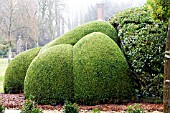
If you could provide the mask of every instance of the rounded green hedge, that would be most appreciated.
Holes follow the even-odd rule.
[[[73,45],[77,43],[81,38],[90,33],[95,32],[101,32],[107,35],[116,42],[118,43],[119,39],[118,39],[116,30],[112,26],[110,23],[103,21],[91,21],[93,22],[89,22],[79,26],[71,30],[58,38],[57,38],[44,46],[41,50],[42,52],[45,49],[55,45],[62,44],[69,44]]]
[[[73,49],[72,45],[66,44],[60,44],[62,45],[57,45],[49,48],[40,53],[33,61],[27,71],[27,74],[25,80],[24,89],[24,93],[27,99],[30,95],[31,95],[35,97],[36,101],[39,103],[45,104],[49,104],[53,105],[57,103],[63,102],[65,100],[69,100],[73,98],[73,92],[74,94],[73,87]]]
[[[110,38],[106,35],[102,33],[98,32],[94,32],[84,37],[74,45],[73,50],[73,61],[74,65],[73,69],[74,79],[74,95],[75,99],[78,103],[89,104],[95,104],[109,102],[119,100],[127,99],[131,99],[134,95],[134,89],[133,84],[129,75],[129,68],[125,58],[123,54],[116,43]]]
[[[122,49],[124,52],[130,67],[135,77],[139,81],[140,91],[140,96],[146,96],[162,98],[163,96],[162,87],[163,89],[163,82],[164,64],[163,60],[164,60],[165,42],[167,29],[167,25],[165,25],[165,23],[158,21],[153,20],[153,19],[150,14],[150,10],[148,10],[146,6],[135,8],[134,8],[123,11],[116,14],[110,19],[110,23],[113,25],[117,25],[118,37],[120,38],[121,42]]]
[[[19,93],[23,92],[24,85],[24,81],[26,74],[26,72],[29,66],[32,61],[37,55],[39,52],[40,48],[33,48],[35,49],[31,49],[22,53],[21,53],[14,58],[9,64],[6,71],[4,79],[4,92],[7,93]]]

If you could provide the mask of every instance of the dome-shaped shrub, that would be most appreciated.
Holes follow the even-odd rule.
[[[109,23],[104,21],[91,21],[93,22],[89,22],[85,24],[79,26],[71,30],[58,38],[57,38],[44,46],[41,50],[42,51],[47,48],[55,45],[62,44],[69,44],[73,45],[77,43],[81,38],[90,33],[95,32],[101,32],[107,35],[116,42],[118,42],[117,32],[116,31],[113,26]]]
[[[29,66],[32,61],[37,55],[39,52],[40,48],[33,48],[35,49],[31,49],[27,51],[21,53],[14,58],[9,64],[6,71],[4,81],[4,92],[7,93],[18,93],[23,92],[24,85],[24,81],[26,74],[26,72]]]
[[[35,97],[35,98],[38,103],[47,104],[51,104],[53,105],[57,103],[62,102],[65,100],[69,100],[73,98],[73,92],[74,94],[73,87],[73,65],[72,67],[73,61],[73,49],[72,45],[66,44],[60,44],[62,45],[57,45],[49,48],[45,50],[36,57],[30,65],[28,69],[27,74],[25,80],[24,89],[24,93],[27,98],[31,95]]]
[[[108,102],[121,99],[131,99],[134,94],[134,89],[132,81],[131,83],[131,78],[127,75],[129,75],[129,69],[125,58],[123,54],[116,43],[110,38],[106,35],[102,33],[96,32],[94,32],[84,37],[74,45],[73,50],[73,60],[74,66],[73,64],[74,84],[74,96],[77,102],[79,102],[85,104],[94,104],[104,102]]]

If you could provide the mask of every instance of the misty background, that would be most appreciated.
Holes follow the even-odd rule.
[[[34,47],[42,46],[77,26],[82,24],[93,20],[97,20],[97,4],[101,3],[104,4],[103,9],[103,19],[106,21],[112,16],[116,13],[128,8],[135,7],[143,6],[146,2],[146,0],[84,0],[86,1],[78,0],[0,0],[0,55],[6,56],[8,53],[8,51],[11,51],[13,56],[21,52]]]

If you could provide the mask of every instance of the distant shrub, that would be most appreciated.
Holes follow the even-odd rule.
[[[73,60],[74,65],[73,69],[74,79],[74,95],[76,102],[90,105],[93,104],[106,103],[111,102],[115,100],[131,99],[134,95],[134,88],[133,83],[130,76],[128,76],[129,74],[129,68],[127,64],[126,60],[123,54],[116,43],[110,38],[106,35],[102,33],[98,32],[94,32],[84,37],[75,44],[73,48],[74,53],[72,54],[74,55]]]
[[[165,44],[165,42],[167,27],[162,22],[158,22],[153,20],[150,15],[150,11],[144,6],[145,7],[134,8],[126,10],[116,14],[110,19],[110,23],[115,26],[117,27],[118,35],[119,39],[120,37],[122,49],[127,59],[127,60],[135,78],[139,81],[139,86],[141,86],[140,91],[140,96],[149,96],[154,97],[156,96],[162,98],[162,91],[163,85],[162,87],[163,75],[163,64]]]
[[[31,49],[22,53],[21,53],[14,58],[9,64],[6,71],[4,81],[4,92],[7,93],[19,93],[23,92],[24,85],[24,81],[26,74],[26,72],[29,66],[32,61],[37,55],[39,52],[40,48],[33,48],[35,49]]]
[[[72,45],[66,44],[60,44],[62,45],[57,45],[47,49],[37,56],[33,61],[27,71],[27,74],[25,80],[24,89],[24,93],[27,98],[32,94],[35,98],[36,102],[46,104],[56,105],[57,103],[64,102],[64,100],[69,100],[73,98],[73,92],[74,94],[73,87],[73,78],[74,80],[73,73],[73,66],[72,62],[73,58],[73,49]]]
[[[110,24],[110,23],[103,21],[91,21],[93,22],[89,22],[85,24],[79,26],[69,31],[63,35],[57,38],[44,46],[41,50],[42,52],[45,49],[55,45],[62,44],[69,44],[73,45],[75,44],[82,38],[88,34],[92,33],[93,32],[101,32],[107,35],[116,42],[118,43],[119,39],[118,39],[116,31]]]

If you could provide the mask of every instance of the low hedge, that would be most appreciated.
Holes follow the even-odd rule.
[[[117,100],[130,99],[134,96],[134,88],[133,83],[130,76],[128,76],[129,74],[129,68],[125,58],[123,54],[116,43],[110,38],[106,35],[102,33],[98,32],[94,32],[84,37],[74,45],[73,54],[74,55],[73,59],[74,67],[73,66],[74,72],[73,70],[74,78],[74,95],[75,99],[78,103],[89,104],[87,105],[103,103],[114,102]]]
[[[53,105],[57,103],[64,102],[64,100],[69,100],[73,98],[73,92],[74,94],[73,87],[73,61],[73,49],[72,45],[66,44],[60,44],[62,45],[57,45],[49,48],[45,50],[34,59],[27,71],[27,74],[25,80],[24,89],[24,93],[27,99],[30,95],[31,95],[35,97],[36,101],[39,103],[45,104],[49,104]]]
[[[26,72],[29,66],[32,61],[37,55],[39,52],[40,48],[33,48],[35,49],[31,49],[22,53],[21,53],[14,58],[9,64],[6,71],[4,79],[4,92],[7,93],[19,93],[23,92],[24,85],[24,81],[26,74]]]
[[[41,50],[42,52],[45,49],[55,45],[62,44],[69,44],[73,45],[77,43],[81,38],[90,33],[95,32],[101,32],[107,35],[111,38],[116,42],[118,43],[119,39],[118,39],[116,30],[112,27],[110,23],[103,21],[91,21],[93,22],[89,22],[79,26],[71,30],[58,38],[57,38],[44,46]]]

